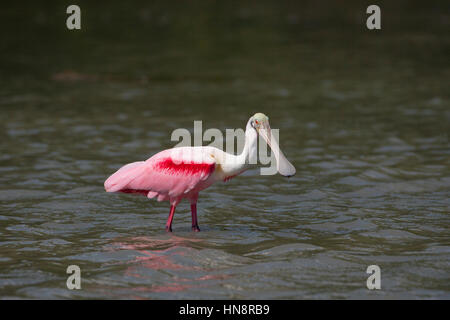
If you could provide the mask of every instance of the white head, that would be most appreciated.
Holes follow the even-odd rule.
[[[295,175],[296,171],[294,166],[289,162],[281,151],[279,147],[278,142],[272,137],[269,122],[269,118],[262,113],[257,113],[249,119],[247,127],[251,126],[257,134],[258,134],[262,137],[272,150],[275,156],[277,163],[277,170],[281,175],[289,177]]]

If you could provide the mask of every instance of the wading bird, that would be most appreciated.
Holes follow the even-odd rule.
[[[246,127],[244,148],[240,155],[233,155],[211,146],[180,147],[162,151],[145,161],[136,162],[125,165],[107,179],[104,184],[105,190],[109,192],[142,193],[149,198],[155,198],[159,201],[170,200],[171,207],[165,230],[171,232],[175,208],[184,197],[191,201],[192,231],[200,231],[197,219],[197,201],[199,192],[218,181],[226,181],[240,174],[251,167],[249,159],[255,159],[257,155],[257,142],[259,134],[271,148],[277,161],[277,170],[281,175],[289,177],[294,175],[296,171],[294,167],[285,157],[279,148],[278,143],[272,138],[268,117],[261,113],[257,113],[249,119]]]

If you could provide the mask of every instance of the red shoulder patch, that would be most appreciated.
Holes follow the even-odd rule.
[[[161,160],[154,165],[154,168],[164,171],[168,173],[178,175],[182,174],[187,175],[191,175],[204,173],[209,175],[214,171],[215,167],[215,163],[196,163],[192,162],[186,163],[184,162],[180,163],[176,163],[170,158],[166,158]]]

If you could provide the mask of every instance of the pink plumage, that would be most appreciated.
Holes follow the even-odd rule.
[[[145,161],[133,162],[122,167],[105,181],[104,185],[106,192],[114,192],[137,193],[145,195],[149,198],[155,198],[159,201],[170,201],[171,208],[166,227],[166,231],[172,231],[171,227],[176,205],[184,198],[191,201],[192,229],[199,232],[196,206],[199,192],[217,181],[226,181],[245,171],[249,168],[248,159],[256,158],[257,138],[258,132],[270,146],[270,128],[267,117],[259,112],[249,119],[245,133],[245,144],[242,153],[237,156],[226,153],[214,147],[180,147],[162,151]],[[278,171],[285,176],[291,176],[295,173],[295,169],[279,150],[278,145],[274,142],[270,148],[274,149],[278,165]]]
[[[105,188],[107,192],[135,192],[145,194],[150,198],[156,197],[158,201],[169,200],[172,205],[177,205],[184,198],[189,198],[194,199],[198,196],[198,192],[208,185],[206,181],[214,171],[215,167],[215,161],[206,162],[205,160],[198,162],[191,160],[186,161],[182,156],[177,157],[177,153],[171,149],[160,152],[146,161],[135,162],[125,165],[107,179],[104,184]]]

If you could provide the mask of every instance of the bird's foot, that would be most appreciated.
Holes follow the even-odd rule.
[[[166,232],[172,232],[172,230],[171,226],[166,226]]]
[[[196,232],[200,232],[200,227],[199,229],[198,225],[194,225],[193,227],[192,225],[192,231]]]

